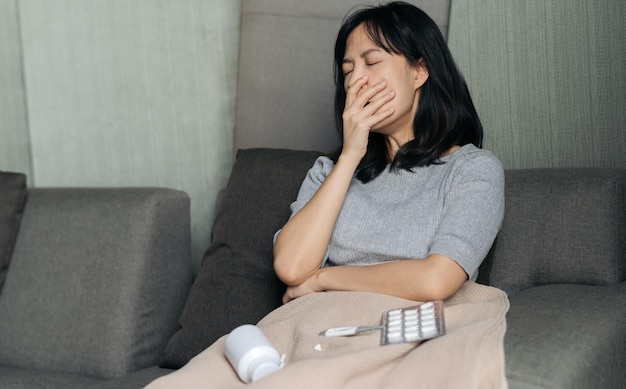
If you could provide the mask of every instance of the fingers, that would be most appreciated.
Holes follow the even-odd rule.
[[[285,304],[294,299],[313,293],[318,291],[312,288],[309,282],[305,281],[305,282],[299,285],[293,286],[288,286],[282,298],[282,303]]]
[[[352,83],[347,86],[347,91],[346,89],[347,94],[354,93],[354,95],[356,95],[360,89],[360,88],[366,84],[368,80],[368,76],[363,76],[353,81]]]
[[[295,298],[293,295],[292,290],[294,288],[288,286],[282,298],[282,303],[285,304],[289,302]]]
[[[393,114],[395,108],[391,107],[383,108],[386,104],[395,98],[395,91],[384,91],[388,84],[384,81],[371,85],[368,84],[368,78],[364,76],[348,86],[343,114],[343,131],[344,145],[342,153],[348,153],[360,159],[366,152],[369,134],[373,127]]]
[[[384,110],[380,110],[383,106],[395,97],[395,92],[391,92],[381,93],[387,84],[383,82],[366,89],[364,89],[350,105],[347,101],[343,117],[353,122],[358,122],[367,127],[371,127],[393,113],[393,109],[389,108]]]
[[[364,107],[362,111],[365,116],[373,116],[382,113],[378,111],[383,105],[392,100],[395,96],[395,92],[391,91],[386,93],[378,93],[373,96],[366,102]]]
[[[369,86],[367,85],[368,77],[365,76],[358,79],[352,84],[348,86],[346,97],[345,108],[355,105],[361,108],[368,104],[373,97],[384,89],[388,85],[385,81]]]
[[[351,84],[348,87],[346,91],[346,99],[344,108],[352,106],[362,88],[366,85],[368,80],[367,75],[356,80]]]

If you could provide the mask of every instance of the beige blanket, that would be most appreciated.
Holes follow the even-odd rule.
[[[375,331],[350,337],[330,338],[319,336],[320,331],[333,327],[379,324],[382,312],[391,309],[415,306],[417,302],[384,295],[361,292],[330,292],[313,294],[294,300],[269,314],[257,324],[280,353],[287,354],[287,363],[283,369],[249,385],[242,383],[224,356],[223,349],[225,337],[221,338],[179,370],[152,382],[148,388],[270,388],[359,388],[506,388],[504,361],[503,339],[506,328],[505,315],[509,306],[506,294],[498,289],[468,282],[455,296],[445,302],[446,335],[419,344],[409,343],[380,346],[380,332]]]

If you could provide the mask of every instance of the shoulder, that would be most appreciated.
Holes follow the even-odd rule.
[[[501,162],[491,151],[479,148],[472,144],[468,144],[463,146],[455,152],[441,159],[446,162],[448,161],[454,164],[474,164],[483,165],[502,168]]]
[[[451,170],[455,173],[460,173],[465,176],[468,175],[476,175],[492,177],[497,180],[504,181],[504,169],[499,159],[490,151],[479,148],[469,143],[447,157],[442,158],[443,162],[450,165]]]
[[[334,167],[334,163],[331,159],[326,156],[319,156],[315,161],[312,167],[309,169],[307,177],[315,181],[323,181],[333,168]]]

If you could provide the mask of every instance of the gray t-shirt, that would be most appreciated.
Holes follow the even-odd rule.
[[[478,268],[488,252],[502,223],[504,211],[504,173],[501,163],[491,152],[480,149],[470,144],[439,160],[445,163],[415,168],[413,172],[386,169],[375,179],[365,184],[353,178],[335,226],[322,266],[351,265],[364,265],[402,259],[420,259],[432,254],[444,255],[456,261],[472,279],[476,279]],[[335,165],[328,157],[319,157],[311,168],[302,184],[296,201],[291,205],[292,215],[296,214],[312,197]]]

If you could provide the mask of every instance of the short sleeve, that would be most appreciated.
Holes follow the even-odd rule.
[[[319,156],[312,167],[308,172],[301,186],[296,200],[291,205],[292,217],[306,205],[317,191],[328,175],[334,166],[334,163],[327,156]]]
[[[334,162],[326,156],[321,156],[316,159],[313,165],[309,170],[302,183],[295,201],[290,205],[291,213],[290,219],[298,212],[307,204],[317,191],[334,166]],[[275,245],[280,230],[275,233],[273,241]],[[326,254],[323,262],[325,263],[327,256]]]
[[[477,276],[479,266],[488,253],[501,226],[504,214],[504,172],[500,161],[491,153],[482,150],[471,154],[456,163],[449,179],[449,187],[445,201],[443,216],[432,243],[429,254],[438,254],[446,256],[456,261],[465,271],[470,279],[475,280]]]

